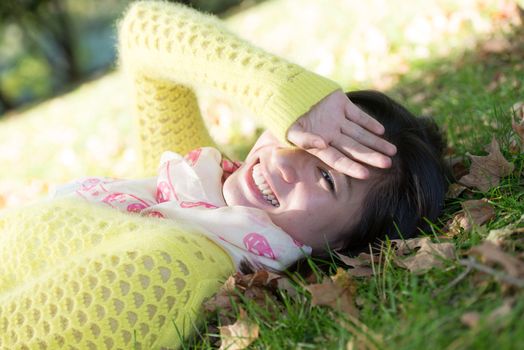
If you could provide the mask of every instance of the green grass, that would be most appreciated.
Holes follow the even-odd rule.
[[[421,60],[413,62],[409,72],[401,76],[396,85],[389,90],[390,94],[409,106],[415,113],[433,116],[448,135],[449,144],[455,155],[474,154],[485,154],[483,150],[494,134],[500,142],[502,151],[506,158],[515,164],[516,172],[487,193],[476,192],[447,202],[445,212],[436,227],[441,227],[460,207],[460,201],[471,198],[488,198],[496,210],[496,218],[486,225],[455,237],[453,241],[460,257],[471,247],[480,243],[487,235],[489,230],[515,224],[524,228],[524,187],[521,174],[524,166],[524,154],[510,154],[507,147],[511,128],[511,105],[524,99],[524,66],[522,62],[524,51],[523,30],[507,35],[511,46],[500,52],[487,54],[481,49],[482,42],[468,50],[454,54],[445,59]],[[470,271],[461,279],[467,268],[456,262],[448,262],[445,268],[432,270],[422,275],[414,275],[389,263],[381,267],[380,273],[370,279],[359,279],[358,293],[361,315],[360,321],[382,338],[379,348],[397,349],[517,349],[524,341],[524,301],[521,290],[509,290],[493,277]],[[252,345],[252,349],[344,349],[352,336],[331,310],[312,306],[304,298],[293,301],[283,298],[284,310],[276,319],[253,307],[253,303],[248,300],[241,306],[248,310],[249,316],[261,326],[260,338]],[[490,320],[489,315],[509,297],[517,298],[510,313],[495,320]],[[474,311],[481,315],[479,324],[472,329],[461,323],[461,315]],[[520,237],[506,243],[506,251],[523,256],[524,242]],[[198,348],[210,348],[209,338],[198,341]],[[497,78],[500,82],[496,84],[492,83]],[[452,282],[459,277],[459,283]]]
[[[516,172],[487,193],[473,192],[457,199],[447,201],[444,213],[430,235],[436,237],[447,220],[459,209],[461,200],[487,197],[496,210],[496,218],[484,226],[459,235],[453,239],[460,258],[471,247],[481,242],[491,230],[513,224],[524,228],[524,187],[521,175],[524,167],[524,154],[510,154],[508,147],[511,115],[509,108],[516,102],[524,100],[524,42],[522,32],[495,27],[484,31],[471,30],[474,21],[466,21],[457,33],[445,33],[426,45],[427,53],[421,56],[420,44],[406,41],[403,25],[410,18],[430,16],[435,6],[449,14],[461,2],[443,1],[415,2],[410,13],[394,10],[400,1],[388,2],[387,18],[375,8],[355,12],[356,2],[333,1],[331,6],[320,6],[311,0],[302,2],[302,9],[313,9],[336,20],[315,22],[317,37],[311,38],[300,12],[288,1],[268,1],[228,19],[228,24],[246,37],[292,60],[337,79],[346,88],[381,88],[418,114],[432,115],[447,133],[450,147],[456,155],[480,154],[493,135],[499,139],[503,153],[515,166]],[[524,301],[522,289],[509,290],[493,277],[471,271],[455,283],[467,268],[455,261],[421,275],[414,275],[387,262],[378,268],[379,273],[373,277],[358,279],[358,296],[361,324],[345,324],[331,309],[311,306],[307,292],[299,287],[300,295],[296,300],[281,294],[278,305],[282,312],[274,313],[246,299],[240,305],[260,327],[260,338],[252,345],[252,349],[346,349],[346,343],[353,337],[352,330],[364,335],[363,324],[380,337],[379,348],[398,349],[515,349],[524,343]],[[32,179],[57,183],[88,174],[129,176],[137,159],[133,152],[133,128],[126,84],[119,74],[110,74],[67,95],[12,115],[0,123],[0,162],[0,194],[4,183],[11,187],[24,186]],[[217,339],[217,316],[207,315],[206,321],[186,347],[198,349],[212,349]],[[374,52],[352,37],[369,27],[375,28],[389,44],[385,52]],[[480,48],[492,33],[507,38],[511,45],[500,52],[487,54]],[[487,316],[510,297],[517,298],[510,313],[493,322]],[[230,136],[237,146],[230,151],[238,156],[245,152],[252,138],[237,131]],[[506,243],[505,250],[522,259],[524,250],[524,240],[517,236]],[[470,329],[460,321],[462,314],[477,311],[482,316],[479,325]],[[363,67],[346,57],[343,49],[351,44],[366,61]],[[491,5],[471,18],[493,19],[490,7],[497,2],[487,2]],[[70,135],[64,140],[56,142],[57,129],[60,135]],[[364,72],[359,79],[352,79],[360,70]],[[253,16],[258,16],[258,21],[250,22]],[[287,18],[279,23],[279,15]]]

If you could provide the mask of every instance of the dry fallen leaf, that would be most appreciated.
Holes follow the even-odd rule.
[[[397,256],[402,256],[407,255],[415,251],[415,249],[420,248],[424,242],[430,238],[424,237],[416,237],[418,238],[406,239],[408,240],[397,239],[391,240],[392,245],[394,248]]]
[[[232,317],[232,312],[235,308],[234,306],[242,303],[240,295],[254,302],[260,306],[273,311],[272,315],[276,317],[279,313],[278,309],[279,305],[277,301],[276,292],[280,280],[283,276],[264,270],[259,270],[251,274],[244,274],[238,273],[229,277],[219,291],[212,297],[203,304],[205,312],[218,312],[218,316],[222,324],[231,324],[234,320]]]
[[[358,317],[358,311],[355,305],[356,285],[347,272],[340,268],[339,267],[336,274],[330,278],[324,278],[323,282],[318,284],[311,284],[303,287],[311,293],[313,306],[318,305],[325,305],[343,313],[347,313],[356,318]]]
[[[492,205],[488,203],[486,198],[479,200],[469,200],[461,203],[463,209],[456,214],[448,225],[447,235],[452,237],[457,235],[463,230],[468,233],[475,226],[480,226],[495,217],[495,211]]]
[[[372,256],[366,253],[360,253],[356,258],[352,258],[341,254],[336,252],[336,254],[341,261],[346,265],[352,267],[346,271],[347,273],[355,277],[369,277],[374,274],[373,269],[371,266],[373,261],[378,262],[380,258],[379,256]]]
[[[248,318],[244,310],[240,308],[240,315],[237,321],[232,325],[219,327],[221,340],[220,350],[239,350],[244,349],[259,337],[259,326]]]
[[[347,272],[350,275],[354,277],[370,277],[374,275],[374,271],[373,268],[369,267],[355,267],[357,268],[348,269]]]
[[[470,249],[469,253],[479,255],[485,263],[490,264],[498,264],[502,266],[509,276],[517,278],[524,276],[524,262],[510,255],[503,251],[500,247],[493,243],[489,241],[484,241],[483,243]]]
[[[507,176],[513,171],[514,165],[506,160],[500,151],[499,144],[494,137],[486,149],[488,156],[477,156],[468,154],[472,162],[469,174],[466,175],[460,178],[459,183],[468,187],[475,187],[484,192],[499,184],[500,178]]]
[[[450,155],[445,158],[445,161],[451,171],[452,174],[454,179],[456,179],[460,178],[468,173],[467,167],[464,160],[464,157],[460,156],[459,156]]]
[[[395,263],[401,267],[406,268],[412,272],[417,273],[422,273],[434,267],[441,267],[443,263],[443,260],[455,258],[455,249],[453,243],[432,243],[429,238],[426,237],[421,239],[417,243],[421,247],[415,255],[402,259],[396,259]]]

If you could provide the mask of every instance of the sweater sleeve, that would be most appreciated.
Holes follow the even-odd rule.
[[[286,132],[291,124],[325,96],[341,87],[337,83],[251,45],[226,29],[219,20],[212,16],[200,13],[183,5],[149,1],[133,3],[120,24],[119,31],[119,50],[122,66],[135,81],[141,143],[144,165],[149,172],[156,167],[159,153],[167,147],[183,153],[196,146],[214,145],[203,124],[193,90],[196,86],[207,86],[223,92],[234,98],[251,110],[261,123],[282,141],[286,141]]]
[[[179,347],[183,339],[189,335],[199,318],[203,301],[217,291],[221,281],[234,271],[234,266],[228,254],[220,247],[203,236],[168,220],[152,219],[86,203],[61,199],[9,211],[0,216],[0,330],[0,349],[170,349]]]

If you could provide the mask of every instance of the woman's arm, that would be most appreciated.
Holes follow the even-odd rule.
[[[251,109],[267,129],[282,140],[286,142],[285,133],[292,123],[328,94],[340,88],[336,83],[255,47],[231,33],[213,16],[203,14],[181,5],[162,2],[137,2],[132,5],[120,25],[119,44],[123,67],[134,77],[136,87],[140,129],[145,165],[150,170],[156,168],[160,147],[184,151],[194,146],[193,136],[203,144],[213,143],[203,126],[194,95],[190,88],[201,85],[212,87],[226,93]],[[185,96],[182,100],[176,97]]]

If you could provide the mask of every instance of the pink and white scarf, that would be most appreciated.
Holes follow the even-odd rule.
[[[225,249],[230,255],[238,268],[240,262],[245,259],[256,267],[263,267],[274,270],[283,270],[299,259],[311,254],[311,248],[295,240],[272,222],[267,213],[260,209],[242,206],[227,206],[222,193],[223,182],[227,176],[238,168],[241,164],[223,159],[219,151],[211,146],[193,150],[183,157],[173,152],[163,152],[157,177],[129,180],[94,177],[85,178],[63,186],[57,189],[55,196],[78,197],[90,202],[106,205],[119,210],[156,218],[172,220],[192,226]]]

